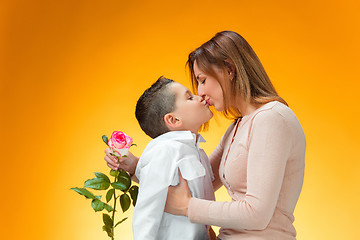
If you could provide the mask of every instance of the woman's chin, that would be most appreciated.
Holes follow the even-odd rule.
[[[226,109],[222,106],[214,105],[212,106],[216,109],[214,110],[221,112],[225,110]]]

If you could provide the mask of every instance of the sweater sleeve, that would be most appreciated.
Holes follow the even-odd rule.
[[[292,143],[291,132],[287,125],[283,116],[276,112],[270,111],[262,111],[255,116],[253,121],[248,143],[247,176],[247,191],[244,198],[238,201],[226,202],[220,202],[210,201],[192,198],[189,204],[188,216],[191,222],[195,222],[240,230],[244,229],[249,230],[261,230],[266,228],[272,218],[276,206],[283,181],[286,163],[289,157]],[[236,145],[231,146],[236,148]]]
[[[235,123],[234,123],[230,125],[225,133],[221,139],[220,142],[211,154],[210,153],[209,159],[214,176],[213,187],[214,191],[216,191],[223,185],[219,176],[219,168],[221,160],[224,150],[224,140],[227,139],[227,138],[234,128],[235,127]]]
[[[213,173],[214,177],[213,186],[214,191],[218,190],[222,185],[221,178],[220,180],[219,173],[219,167],[223,151],[222,139],[221,141],[212,153],[210,154],[209,159]]]

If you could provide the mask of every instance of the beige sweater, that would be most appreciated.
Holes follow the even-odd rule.
[[[215,150],[209,157],[215,176],[215,189],[224,184],[232,198],[232,202],[217,202],[192,198],[189,205],[188,215],[191,222],[221,226],[219,237],[223,240],[231,239],[252,240],[281,240],[296,239],[296,232],[292,224],[294,220],[293,212],[302,187],[304,172],[304,163],[306,143],[303,130],[294,113],[284,104],[277,102],[271,102],[264,105],[251,114],[245,116],[229,127]]]

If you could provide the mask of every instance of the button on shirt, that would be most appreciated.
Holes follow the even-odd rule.
[[[178,170],[180,170],[183,178],[187,180],[191,194],[195,198],[210,200],[215,200],[212,182],[214,178],[208,158],[204,151],[200,148],[198,144],[205,141],[199,134],[198,137],[189,131],[171,131],[160,136],[152,140],[146,147],[140,158],[135,172],[136,176],[139,180],[139,193],[133,216],[133,234],[135,240],[165,239],[178,240],[196,240],[209,239],[208,232],[208,226],[197,223],[191,223],[186,216],[177,216],[164,212],[168,189],[169,185],[174,186],[179,184],[179,177]]]

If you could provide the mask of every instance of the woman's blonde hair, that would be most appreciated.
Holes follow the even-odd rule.
[[[224,31],[216,34],[213,38],[206,42],[189,54],[187,64],[190,71],[190,76],[192,83],[193,90],[197,93],[198,82],[194,73],[194,62],[196,61],[198,67],[207,74],[215,78],[219,82],[223,92],[225,110],[223,112],[226,117],[232,119],[236,119],[242,116],[240,109],[234,107],[234,103],[232,101],[240,96],[246,101],[252,104],[263,104],[272,101],[278,101],[287,105],[286,101],[279,96],[276,91],[259,59],[251,47],[244,38],[235,32],[231,31]],[[231,68],[234,72],[234,76],[232,79],[226,78],[223,84],[218,80],[214,70],[214,66],[220,69],[225,73]]]

